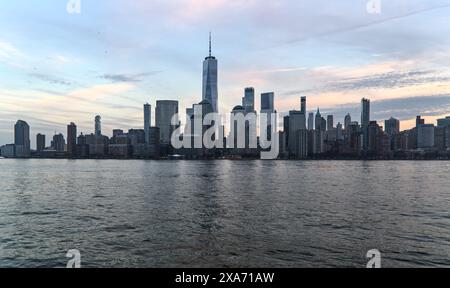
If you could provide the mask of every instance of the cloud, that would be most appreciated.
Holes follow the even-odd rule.
[[[15,46],[10,42],[6,41],[0,39],[0,63],[4,63],[10,66],[21,69],[26,67],[23,63],[24,60],[27,59],[27,56]]]
[[[110,81],[114,83],[123,82],[132,82],[130,83],[143,82],[146,77],[154,75],[161,73],[161,71],[155,71],[151,72],[142,73],[134,74],[105,74],[98,77]]]
[[[56,77],[51,75],[40,73],[30,73],[29,76],[51,84],[61,85],[65,86],[69,86],[73,84],[72,83],[62,78]]]

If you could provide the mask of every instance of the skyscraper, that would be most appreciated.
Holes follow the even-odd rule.
[[[209,42],[209,56],[204,59],[203,66],[203,87],[202,91],[203,95],[202,99],[208,101],[212,106],[214,112],[218,112],[218,62],[216,58],[212,54],[211,35],[210,33]]]
[[[274,92],[270,92],[266,93],[262,93],[261,96],[261,115],[265,114],[267,118],[267,127],[267,139],[271,141],[272,121],[272,114],[275,113],[274,104]],[[260,128],[263,129],[263,125],[260,125]]]
[[[43,151],[45,149],[46,143],[46,139],[45,135],[39,133],[36,137],[36,150],[39,152]]]
[[[450,116],[445,117],[447,118],[439,119],[437,120],[438,126],[450,126]]]
[[[315,129],[318,131],[326,131],[326,121],[321,115],[320,110],[318,107],[317,112],[315,118]]]
[[[416,119],[416,127],[417,129],[419,125],[421,125],[425,124],[425,120],[424,119],[423,120],[421,116],[417,116]]]
[[[247,113],[250,113],[255,111],[254,107],[255,97],[255,91],[253,87],[247,87],[249,88],[245,88],[245,94],[242,103],[244,108]]]
[[[275,111],[274,108],[274,92],[269,92],[267,93],[262,93],[261,96],[261,113],[266,112],[272,113]]]
[[[385,132],[390,135],[398,134],[400,131],[400,122],[399,120],[392,117],[390,119],[386,120],[385,121]]]
[[[28,124],[24,121],[22,120],[18,120],[15,125],[14,131],[15,143],[14,141],[15,147],[15,157],[22,158],[30,157],[31,153],[30,144],[30,128]]]
[[[308,120],[308,130],[313,130],[314,128],[314,113],[309,113]]]
[[[343,129],[342,125],[339,121],[336,127],[336,139],[338,140],[342,140],[343,138],[343,132],[342,134]]]
[[[301,99],[301,111],[305,116],[306,118],[306,107],[307,101],[306,103],[307,99],[306,96],[302,96]]]
[[[290,154],[292,154],[298,157],[302,157],[306,156],[307,152],[306,141],[307,141],[306,124],[306,119],[305,114],[300,111],[289,111],[289,135],[288,146]],[[303,141],[298,140],[302,139]]]
[[[352,121],[351,115],[349,114],[348,113],[345,117],[344,124],[344,129],[347,130],[349,129],[349,126]]]
[[[160,140],[161,144],[166,144],[166,145],[170,144],[172,133],[177,127],[177,126],[172,125],[172,119],[174,115],[178,115],[178,101],[163,100],[157,101],[156,106],[156,125],[160,130]]]
[[[151,105],[147,103],[148,104],[144,104],[144,125],[145,137],[145,141],[148,145],[150,139],[150,135],[151,119]]]
[[[102,135],[101,126],[101,116],[97,115],[95,118],[95,134],[96,136],[100,136]]]
[[[329,131],[333,129],[334,127],[334,119],[333,115],[328,115],[327,118],[327,130]]]
[[[417,144],[418,148],[430,148],[434,146],[435,144],[434,139],[435,141],[435,128],[433,124],[420,124],[417,129]]]
[[[61,134],[55,134],[53,137],[52,145],[51,145],[53,149],[59,152],[60,152],[64,151],[65,145],[65,140],[63,134],[59,133]]]
[[[70,158],[71,157],[75,157],[76,155],[77,134],[77,127],[72,121],[67,127],[67,152]]]
[[[362,109],[361,110],[361,124],[363,140],[362,141],[362,147],[364,151],[368,151],[369,141],[369,132],[368,130],[370,122],[370,100],[365,98],[363,98],[361,102]]]

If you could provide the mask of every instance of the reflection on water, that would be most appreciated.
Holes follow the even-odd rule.
[[[331,161],[304,162],[274,161],[171,161],[13,160],[0,159],[0,267],[66,267],[65,253],[71,249],[81,250],[82,266],[122,267],[366,267],[366,251],[376,248],[382,252],[384,267],[450,266],[450,162],[381,162]]]

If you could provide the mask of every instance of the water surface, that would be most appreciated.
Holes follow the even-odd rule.
[[[450,162],[351,161],[190,161],[40,160],[20,160],[0,159],[0,267],[66,267],[65,253],[70,249],[81,250],[82,266],[91,267],[366,267],[366,251],[375,248],[382,252],[382,266],[387,267],[450,267]]]

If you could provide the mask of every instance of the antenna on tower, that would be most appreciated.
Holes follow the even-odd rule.
[[[211,36],[211,32],[209,32],[209,57],[213,56],[212,55],[212,45]]]

